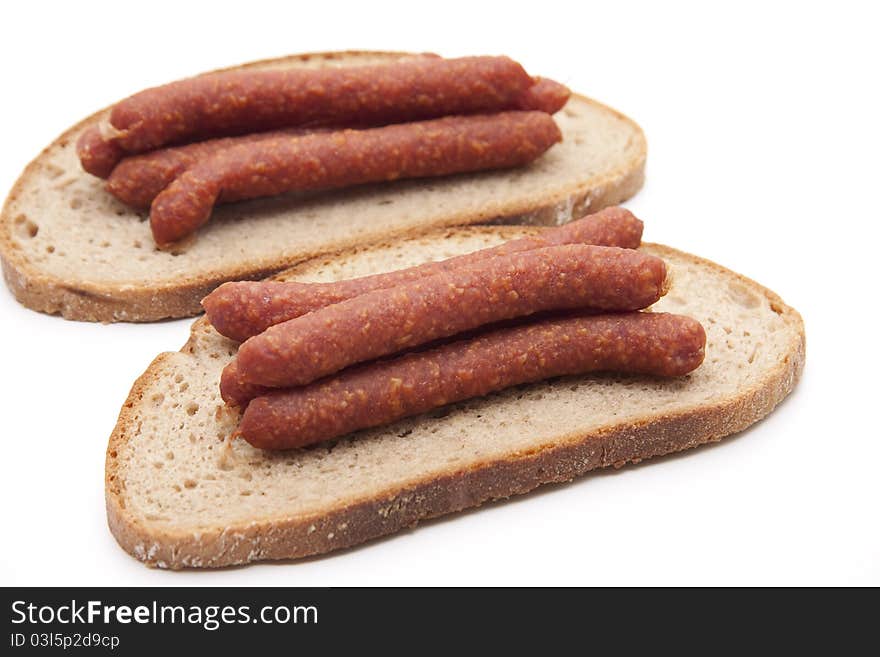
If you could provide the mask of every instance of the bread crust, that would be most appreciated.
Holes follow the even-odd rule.
[[[56,145],[73,141],[86,125],[95,121],[111,108],[105,108],[80,121],[57,138],[29,163],[13,186],[0,212],[0,261],[8,287],[19,302],[33,310],[62,316],[72,320],[106,322],[147,322],[170,318],[193,316],[201,313],[200,300],[222,282],[262,278],[319,255],[334,255],[356,246],[356,238],[321,249],[305,250],[272,263],[240,262],[238,266],[182,278],[172,284],[155,284],[131,285],[72,282],[48,273],[30,261],[13,239],[14,218],[11,205],[32,181],[43,174],[45,156]],[[449,214],[441,225],[448,227],[470,224],[496,222],[549,225],[563,222],[623,201],[635,194],[643,185],[647,148],[643,133],[637,124],[619,112],[586,97],[573,93],[572,97],[597,107],[631,126],[638,139],[638,147],[626,165],[590,179],[588,183],[530,198],[527,202],[507,204],[500,213],[487,210],[461,215]],[[240,70],[262,66],[320,59],[332,61],[358,57],[409,57],[413,53],[373,51],[345,51],[341,52],[307,53],[256,61],[215,71]],[[374,243],[393,238],[415,237],[440,226],[434,224],[413,230],[389,230],[373,239]]]
[[[171,569],[233,566],[259,560],[296,559],[349,547],[414,526],[421,521],[527,492],[543,484],[565,482],[598,468],[617,467],[716,441],[743,430],[767,415],[791,392],[802,374],[805,361],[805,335],[802,317],[773,292],[747,278],[709,261],[665,247],[653,246],[657,255],[674,254],[709,268],[761,295],[794,331],[785,357],[763,378],[735,394],[684,412],[647,416],[638,422],[621,424],[598,431],[560,435],[553,446],[534,451],[511,454],[404,486],[391,482],[381,494],[358,500],[341,500],[337,507],[325,513],[244,523],[221,528],[202,529],[198,532],[153,531],[125,510],[125,487],[117,468],[116,451],[125,443],[136,407],[170,355],[161,353],[134,385],[108,443],[105,482],[106,504],[109,528],[123,549],[148,565]],[[518,230],[498,227],[459,229],[510,232]],[[181,351],[193,351],[193,336]],[[194,322],[194,336],[204,319]]]

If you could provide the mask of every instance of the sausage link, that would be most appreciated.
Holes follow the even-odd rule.
[[[142,91],[118,103],[103,126],[106,138],[98,128],[91,128],[81,137],[78,152],[84,170],[105,179],[125,154],[137,154],[172,144],[300,126],[380,125],[452,115],[518,109],[556,112],[567,100],[571,92],[562,85],[543,78],[530,79],[520,65],[505,57],[473,57],[448,60],[425,55],[412,60],[377,66],[339,68],[223,72],[195,77]]]
[[[238,370],[237,360],[232,360],[224,368],[221,373],[220,382],[221,397],[227,405],[245,408],[252,399],[272,393],[281,388],[261,385],[244,382]],[[444,339],[436,340],[426,345],[419,346],[415,351],[435,347],[454,340],[459,341],[467,339],[489,331],[520,325],[529,322],[536,322],[553,315],[561,315],[557,313],[549,312],[494,323],[488,326],[483,326],[471,331],[466,331]],[[597,311],[586,308],[576,311],[583,316],[599,314],[605,311]]]
[[[226,148],[242,144],[250,144],[285,136],[297,136],[319,132],[327,132],[329,129],[290,129],[258,133],[236,137],[220,138],[160,149],[146,153],[124,157],[115,167],[107,178],[106,189],[119,200],[135,208],[148,209],[157,195],[186,170],[202,160],[210,157]]]
[[[628,313],[615,315],[577,316],[540,321],[509,329],[491,331],[469,340],[457,341],[432,349],[358,367],[304,387],[281,390],[253,399],[243,414],[238,433],[253,446],[266,449],[289,449],[335,438],[361,429],[378,426],[449,404],[514,386],[560,376],[602,371],[663,376],[681,376],[693,370],[703,362],[706,336],[699,322],[688,317],[659,313]]]
[[[221,397],[227,405],[244,407],[253,399],[279,389],[271,387],[248,383],[243,380],[239,372],[237,361],[233,360],[225,366],[221,374],[220,383]]]
[[[116,165],[126,153],[116,143],[104,140],[98,127],[92,126],[82,133],[77,141],[76,147],[78,156],[84,170],[91,174],[101,178],[107,178],[111,173]]]
[[[451,272],[458,268],[484,259],[551,246],[576,243],[627,248],[636,248],[640,245],[643,223],[625,208],[611,207],[559,227],[545,229],[536,235],[510,241],[501,245],[448,259],[381,274],[329,283],[272,282],[231,282],[223,284],[202,300],[208,319],[220,334],[240,342],[260,333],[269,327],[326,306],[378,289],[384,289],[443,272]]]
[[[271,327],[241,344],[236,361],[242,382],[277,387],[303,385],[352,365],[407,349],[499,321],[546,311],[579,308],[622,311],[642,309],[657,301],[665,291],[666,267],[662,260],[635,250],[585,245],[561,245],[495,257],[384,290],[375,290]]]
[[[524,92],[519,101],[519,109],[526,110],[536,110],[545,112],[549,114],[553,114],[560,110],[568,102],[572,92],[564,85],[546,78],[536,77],[532,86]]]
[[[310,69],[228,71],[182,80],[140,92],[115,105],[109,116],[115,139],[126,152],[142,152],[168,144],[208,137],[234,135],[280,128],[316,124],[342,125],[355,122],[378,125],[450,115],[497,111],[515,107],[519,98],[534,82],[518,63],[506,57],[467,57],[458,59],[422,58],[382,65]]]
[[[190,234],[209,219],[215,201],[227,202],[294,191],[337,188],[366,183],[435,176],[519,166],[530,163],[563,137],[552,118],[544,112],[507,112],[498,114],[446,118],[365,130],[349,130],[296,137],[282,137],[224,149],[187,170],[154,199],[151,207],[150,220],[154,238],[159,245],[170,244]]]
[[[87,159],[92,169],[86,168],[89,172],[107,179],[106,189],[119,200],[135,208],[148,209],[154,198],[183,172],[201,160],[211,156],[223,149],[240,144],[259,142],[268,138],[308,134],[315,132],[327,132],[329,128],[291,128],[282,130],[250,134],[241,136],[210,139],[178,146],[170,146],[146,153],[126,156],[119,160],[123,153],[120,148],[111,142],[103,142],[98,131],[84,133],[84,149],[80,154],[85,168]],[[552,114],[563,107],[570,96],[570,91],[565,86],[545,78],[535,78],[535,84],[526,91],[519,103],[519,109],[541,111]]]

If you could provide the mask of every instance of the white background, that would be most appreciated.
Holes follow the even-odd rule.
[[[26,163],[72,122],[139,89],[216,67],[294,52],[346,49],[428,50],[446,55],[509,54],[537,74],[550,76],[623,111],[642,125],[649,142],[647,184],[628,206],[646,221],[646,236],[718,261],[771,287],[805,316],[809,351],[805,376],[794,394],[768,420],[718,445],[581,480],[440,521],[353,550],[297,563],[259,565],[216,572],[166,572],[147,569],[118,548],[106,527],[102,495],[105,443],[132,382],[159,351],[178,349],[187,338],[189,319],[141,326],[75,323],[25,310],[0,288],[0,400],[2,415],[0,585],[603,584],[880,584],[880,432],[877,428],[878,332],[878,158],[880,154],[877,20],[868,3],[730,3],[727,10],[704,3],[532,2],[248,2],[1,3],[0,195],[6,193]]]

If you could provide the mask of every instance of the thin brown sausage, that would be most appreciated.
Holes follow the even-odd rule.
[[[506,57],[475,57],[448,59],[424,55],[419,58],[377,66],[312,69],[228,71],[200,76],[145,90],[116,104],[101,129],[91,127],[80,139],[78,149],[83,169],[105,179],[125,154],[138,154],[168,145],[291,127],[309,126],[380,125],[452,115],[519,109],[555,112],[571,95],[564,86],[542,78],[530,79],[520,65]]]
[[[386,289],[373,291],[273,326],[241,344],[236,361],[241,382],[277,387],[303,385],[351,365],[408,349],[499,321],[546,311],[579,308],[622,311],[642,309],[657,301],[665,291],[666,268],[663,260],[635,250],[584,245],[561,245],[485,259],[460,268]]]
[[[181,174],[201,160],[210,157],[224,149],[235,145],[258,143],[264,140],[285,136],[298,136],[319,132],[327,132],[329,129],[302,129],[296,128],[234,137],[220,138],[160,149],[146,153],[124,157],[112,170],[107,180],[106,189],[119,200],[135,208],[148,209],[155,197]]]
[[[403,178],[419,178],[521,166],[534,160],[563,137],[551,116],[542,112],[506,112],[497,114],[447,118],[362,130],[349,130],[296,137],[282,137],[224,149],[187,170],[154,199],[151,207],[150,220],[154,238],[159,245],[170,244],[190,234],[209,219],[215,203],[274,195],[295,190],[329,189],[374,182],[392,181]]]
[[[697,368],[703,361],[706,335],[700,323],[688,317],[657,313],[630,313],[613,315],[577,316],[536,322],[513,328],[491,331],[470,340],[452,342],[437,348],[354,368],[308,386],[277,391],[253,399],[243,414],[238,433],[253,446],[266,449],[289,449],[335,438],[361,429],[378,426],[449,404],[514,386],[560,376],[602,371],[663,376],[681,376]]]
[[[506,57],[466,57],[457,59],[421,58],[381,65],[308,69],[227,71],[190,78],[143,91],[116,104],[111,112],[109,122],[115,132],[114,140],[126,151],[134,153],[184,141],[313,124],[336,125],[363,123],[375,125],[461,114],[489,112],[516,107],[518,99],[534,82],[519,64]]]
[[[200,160],[210,156],[225,148],[245,143],[252,143],[282,135],[298,135],[327,131],[331,128],[290,128],[282,130],[250,134],[236,137],[215,138],[183,145],[167,147],[145,153],[121,157],[125,154],[119,147],[111,142],[104,142],[96,128],[86,132],[81,139],[83,143],[80,153],[84,167],[89,172],[107,179],[106,189],[119,200],[133,207],[148,209],[154,198],[178,176]],[[565,86],[545,78],[535,78],[535,83],[520,98],[517,109],[542,111],[551,115],[562,108],[570,97],[570,91]]]
[[[118,145],[113,142],[104,140],[98,126],[92,126],[82,133],[77,141],[76,147],[78,156],[84,170],[91,174],[101,178],[107,178],[111,173],[118,162],[124,157],[125,153]]]
[[[631,213],[622,207],[611,207],[559,227],[545,229],[536,235],[510,241],[498,246],[451,258],[391,272],[329,283],[272,282],[274,281],[224,283],[201,301],[208,318],[218,333],[240,342],[260,333],[269,327],[326,306],[378,289],[383,289],[443,272],[449,272],[479,260],[550,246],[576,243],[627,248],[638,248],[644,224]]]
[[[222,369],[220,381],[220,387],[221,397],[226,404],[243,408],[253,399],[278,389],[271,387],[248,383],[243,380],[238,370],[237,360],[233,360]]]
[[[245,383],[238,371],[237,361],[232,359],[222,371],[220,381],[220,387],[221,397],[227,405],[245,408],[252,399],[272,393],[282,388]],[[531,322],[539,321],[551,315],[557,315],[561,313],[541,313],[537,315],[494,323],[489,326],[484,326],[472,331],[467,331],[445,339],[434,341],[428,345],[420,345],[415,351],[435,347],[454,340],[458,341],[476,336],[481,333]],[[604,311],[594,311],[590,309],[581,309],[576,312],[584,316],[599,314]]]
[[[564,85],[546,78],[536,77],[532,86],[519,98],[519,109],[542,111],[552,115],[564,107],[571,95],[571,91]]]
[[[148,209],[155,197],[189,167],[225,148],[241,144],[258,142],[268,138],[287,135],[300,135],[318,132],[328,132],[331,128],[292,128],[233,137],[215,138],[183,145],[167,147],[141,154],[130,155],[119,160],[123,153],[119,147],[110,142],[100,142],[100,133],[95,129],[84,134],[84,150],[81,154],[95,169],[88,172],[107,178],[106,189],[119,200],[134,208]],[[520,98],[517,109],[541,111],[552,114],[562,108],[570,97],[570,91],[565,86],[545,78],[535,78],[535,83]]]

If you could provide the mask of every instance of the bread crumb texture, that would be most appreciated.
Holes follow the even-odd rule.
[[[265,558],[296,557],[343,547],[410,525],[422,517],[444,513],[524,491],[544,482],[566,480],[595,467],[615,465],[716,440],[759,419],[790,391],[802,368],[804,355],[803,327],[799,316],[770,291],[717,265],[664,247],[646,244],[642,249],[665,259],[673,273],[673,288],[653,309],[693,316],[704,325],[708,338],[705,363],[689,376],[673,379],[608,374],[572,377],[522,386],[316,446],[284,452],[265,452],[231,438],[239,415],[225,407],[218,392],[219,373],[235,354],[236,344],[217,334],[205,320],[195,322],[191,339],[181,352],[162,354],[135,385],[109,445],[107,465],[107,498],[111,527],[124,547],[146,562],[174,567],[227,565]],[[330,281],[405,267],[494,245],[529,229],[459,229],[333,258],[310,261],[281,277],[288,280]]]

